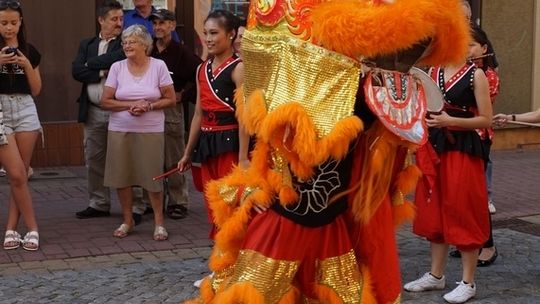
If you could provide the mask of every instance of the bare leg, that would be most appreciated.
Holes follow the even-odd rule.
[[[8,173],[11,188],[8,218],[6,228],[10,230],[15,230],[18,225],[19,216],[22,215],[29,231],[38,231],[38,227],[33,207],[32,200],[28,187],[28,180],[27,171],[29,166],[35,143],[40,132],[21,132],[7,136],[9,144],[0,148],[0,162],[3,163]]]
[[[439,278],[444,275],[447,262],[447,258],[448,250],[449,246],[447,244],[443,244],[431,243],[431,274]]]
[[[163,207],[163,192],[148,192],[149,198],[150,198],[150,202],[154,211],[154,216],[155,226],[164,226]]]
[[[479,250],[475,249],[477,250],[467,251],[461,251],[463,272],[463,276],[462,280],[468,283],[473,283],[474,281],[475,272],[477,267],[477,263]]]
[[[117,192],[119,200],[121,205],[123,218],[123,223],[131,228],[135,225],[134,224],[132,214],[132,203],[133,198],[132,191],[132,187],[124,187],[126,188],[121,188],[117,189]]]

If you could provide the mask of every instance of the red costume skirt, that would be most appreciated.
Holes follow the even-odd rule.
[[[489,236],[489,214],[487,206],[487,192],[484,169],[484,162],[481,158],[457,151],[448,151],[438,156],[430,144],[426,144],[417,151],[417,164],[424,174],[417,185],[415,201],[417,209],[417,213],[413,227],[414,233],[427,238],[430,242],[450,244],[454,245],[460,250],[466,251],[481,248]]]
[[[214,299],[214,303],[241,303],[244,298],[250,303],[302,303],[317,300],[326,303],[359,303],[364,289],[364,282],[354,254],[343,215],[338,216],[331,224],[315,228],[302,226],[269,210],[254,217],[248,228],[244,245],[236,262],[230,279],[220,287]]]
[[[231,172],[233,167],[238,163],[238,152],[230,152],[224,153],[212,158],[206,159],[201,165],[201,167],[192,167],[192,176],[197,190],[204,191],[204,186],[210,181],[219,179],[224,177]],[[208,215],[208,219],[212,226],[209,236],[213,240],[216,233],[212,212],[209,207],[209,203],[205,194],[204,200]]]

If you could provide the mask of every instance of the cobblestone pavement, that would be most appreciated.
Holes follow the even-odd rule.
[[[166,243],[151,240],[152,226],[151,215],[146,215],[143,222],[131,236],[121,240],[111,237],[112,230],[121,223],[118,202],[113,202],[112,215],[104,219],[76,220],[73,213],[86,207],[86,194],[83,168],[36,169],[38,176],[30,183],[39,220],[42,246],[40,251],[32,253],[20,249],[12,251],[0,250],[0,303],[177,303],[194,296],[198,290],[191,283],[208,273],[206,259],[210,250],[210,243],[207,239],[208,227],[200,195],[192,190],[189,218],[174,221],[168,219],[167,224],[171,237]],[[540,303],[540,215],[540,189],[537,185],[540,178],[540,151],[514,151],[494,153],[495,200],[498,211],[493,217],[495,229],[494,234],[499,256],[495,264],[477,271],[478,295],[471,303]],[[415,279],[429,269],[429,244],[411,233],[408,224],[398,231],[403,282]],[[460,277],[460,260],[450,258],[448,265],[446,290],[421,293],[403,293],[403,303],[443,303],[442,295],[451,290]],[[0,202],[6,202],[8,186],[4,178],[0,178]],[[47,178],[46,174],[55,171],[62,173],[56,178]],[[0,212],[0,224],[6,218],[5,206]],[[24,232],[22,224],[20,232]]]

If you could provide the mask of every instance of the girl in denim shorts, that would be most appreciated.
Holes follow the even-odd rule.
[[[0,162],[7,172],[11,189],[8,216],[5,237],[3,246],[5,250],[15,249],[21,246],[25,249],[33,251],[38,249],[39,245],[38,227],[28,186],[28,178],[27,173],[35,143],[41,131],[41,127],[34,102],[32,96],[38,95],[42,85],[39,70],[41,55],[32,45],[26,42],[23,15],[21,5],[18,0],[0,0],[0,101],[3,117],[3,126],[7,141],[0,148]],[[27,227],[27,232],[24,238],[16,231],[21,214]]]

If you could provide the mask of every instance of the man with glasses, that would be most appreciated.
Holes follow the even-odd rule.
[[[168,170],[175,167],[178,161],[184,153],[185,145],[184,116],[183,112],[184,92],[188,89],[195,89],[196,72],[198,65],[203,61],[179,43],[172,39],[172,34],[175,33],[176,23],[175,14],[171,11],[165,9],[161,9],[154,12],[150,17],[152,21],[155,38],[152,51],[152,57],[160,59],[165,62],[172,77],[177,98],[175,107],[165,109],[165,169]],[[173,174],[167,178],[165,190],[168,198],[166,213],[169,218],[176,219],[184,218],[187,214],[188,194],[188,187],[184,174]]]
[[[78,122],[84,123],[84,143],[86,164],[88,172],[88,183],[89,205],[86,209],[76,213],[76,217],[80,219],[108,216],[111,204],[109,188],[103,185],[108,128],[109,112],[100,108],[100,101],[108,70],[113,63],[125,58],[122,48],[120,38],[123,26],[123,6],[117,0],[106,0],[96,11],[100,31],[98,36],[82,40],[76,57],[72,64],[72,77],[83,84],[81,94],[78,100],[79,106]]]

